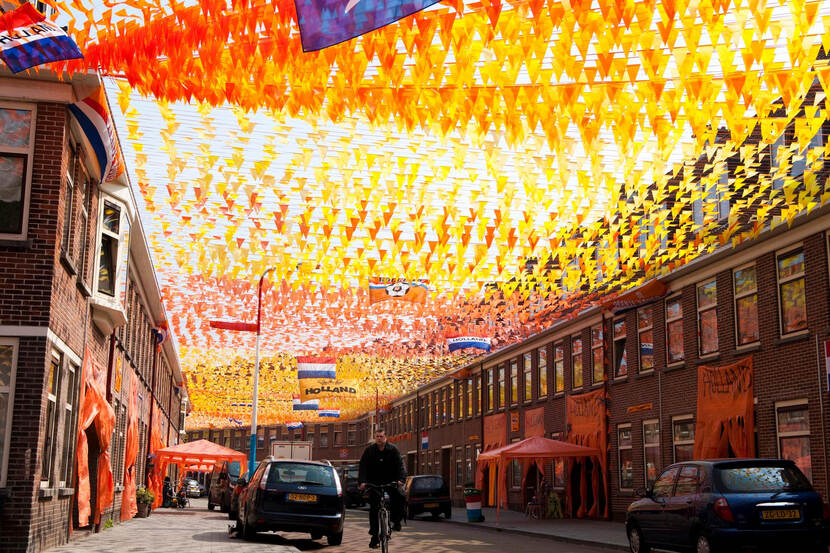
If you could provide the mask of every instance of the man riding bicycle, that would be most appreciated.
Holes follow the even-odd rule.
[[[397,448],[388,442],[384,429],[378,428],[375,433],[375,443],[367,447],[363,453],[360,461],[358,479],[360,489],[364,491],[367,482],[376,485],[381,485],[398,481],[402,486],[406,478],[406,471],[400,454]],[[377,493],[370,493],[369,499],[370,505],[370,548],[377,548],[379,544],[378,537],[378,514],[382,497]],[[401,520],[403,516],[404,498],[398,489],[390,489],[390,517],[393,524],[393,530],[401,531]]]

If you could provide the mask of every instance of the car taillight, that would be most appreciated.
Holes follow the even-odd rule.
[[[724,521],[727,522],[734,523],[735,519],[727,500],[723,497],[719,497],[721,498],[716,499],[713,506],[716,515]]]
[[[332,471],[334,472],[334,478],[336,486],[337,495],[342,497],[342,488],[339,476],[336,471]]]
[[[259,485],[259,489],[261,490],[265,490],[271,466],[269,463],[264,470],[264,471],[260,479]]]

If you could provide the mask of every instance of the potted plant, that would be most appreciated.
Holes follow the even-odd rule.
[[[142,486],[136,490],[136,496],[138,512],[137,516],[141,518],[145,518],[149,516],[155,497],[152,491]]]

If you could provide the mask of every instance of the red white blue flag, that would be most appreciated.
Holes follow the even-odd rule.
[[[0,57],[14,74],[38,65],[63,60],[82,58],[83,56],[75,42],[58,26],[45,20],[45,16],[36,10],[29,2],[10,12],[0,15]]]
[[[297,359],[297,374],[298,380],[311,379],[336,379],[336,359],[328,357],[300,356]]]
[[[302,46],[305,52],[320,50],[356,37],[394,22],[426,8],[438,2],[440,0],[294,0],[299,23]]]
[[[293,421],[295,422],[290,422],[286,423],[286,428],[289,429],[294,429],[294,430],[303,428],[303,423],[299,421]]]
[[[447,334],[445,336],[450,353],[451,352],[461,349],[468,348],[475,348],[489,352],[491,349],[490,337],[470,335]]]
[[[69,105],[70,112],[77,121],[83,132],[83,137],[87,147],[94,153],[94,160],[97,164],[97,172],[96,176],[103,182],[109,182],[114,180],[125,171],[116,137],[103,86],[98,89],[83,100]]]
[[[319,417],[340,418],[340,409],[320,409],[317,413]]]
[[[294,411],[307,410],[317,411],[319,408],[319,399],[309,400],[304,402],[298,397],[294,397],[292,401],[292,408]]]

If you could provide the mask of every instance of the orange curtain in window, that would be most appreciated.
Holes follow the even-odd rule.
[[[719,458],[732,456],[739,457],[755,457],[754,436],[754,375],[752,357],[749,356],[733,364],[720,367],[698,366],[698,391],[694,454],[694,459]]]
[[[94,424],[100,447],[97,466],[97,491],[96,510],[93,522],[99,524],[101,512],[113,503],[114,495],[114,481],[110,461],[109,447],[115,422],[115,413],[97,384],[96,374],[100,373],[87,349],[85,353],[80,402],[80,412],[76,454],[78,519],[79,527],[88,526],[91,513],[90,492],[90,478],[88,462],[88,445],[85,430]]]
[[[567,441],[579,445],[599,449],[601,453],[589,474],[586,457],[584,462],[579,463],[581,472],[580,481],[580,496],[582,500],[577,513],[578,518],[590,517],[595,518],[599,516],[609,517],[607,470],[607,450],[608,446],[607,429],[606,394],[603,388],[592,392],[575,396],[567,396],[567,424],[568,428]],[[574,464],[569,464],[568,474],[567,499],[568,505],[572,505],[573,494],[571,474],[575,469]],[[588,478],[591,478],[593,493],[593,503],[589,511],[585,500],[588,490]],[[599,507],[603,504],[601,516]]]
[[[128,420],[126,432],[124,488],[122,494],[122,500],[120,517],[122,521],[132,519],[137,512],[136,493],[135,468],[139,445],[138,426],[138,411],[137,398],[139,381],[137,375],[131,372]]]

